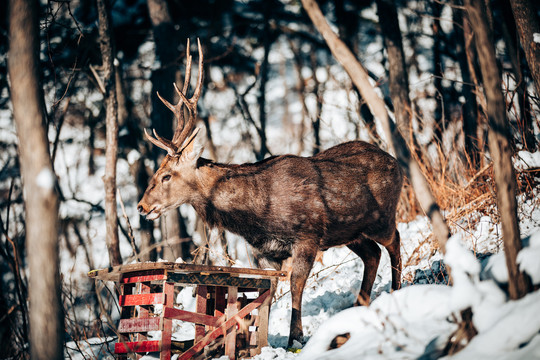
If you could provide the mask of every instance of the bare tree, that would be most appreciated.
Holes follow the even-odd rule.
[[[46,133],[45,115],[42,107],[43,99],[43,91],[40,83],[39,64],[38,1],[10,0],[10,15],[8,64],[11,89],[11,98],[19,143],[20,161],[24,187],[26,219],[26,245],[30,275],[29,284],[30,316],[30,350],[32,359],[63,359],[63,337],[64,333],[63,310],[61,299],[61,285],[58,266],[59,261],[58,246],[58,196],[56,190],[56,180],[49,154],[49,144]]]
[[[535,8],[530,0],[510,0],[514,17],[519,35],[520,42],[524,50],[527,62],[533,78],[538,96],[540,96],[540,44],[534,41],[534,33],[540,33],[540,25]]]
[[[152,92],[151,96],[152,104],[152,127],[159,133],[165,136],[171,136],[173,129],[173,118],[167,108],[162,105],[156,93],[168,99],[173,98],[174,94],[172,83],[176,77],[176,67],[178,55],[177,46],[179,42],[176,36],[171,36],[175,31],[167,1],[163,0],[148,0],[148,10],[152,25],[152,30],[154,37],[156,58],[162,65],[152,71]],[[173,262],[178,257],[185,259],[190,255],[183,252],[182,242],[188,238],[181,233],[185,228],[184,221],[177,209],[173,209],[165,214],[161,221],[162,247],[162,258]],[[153,151],[154,159],[157,165],[162,155],[157,151]],[[148,253],[144,249],[152,245],[143,243],[143,252]]]
[[[511,299],[517,299],[525,296],[530,288],[530,278],[525,274],[519,271],[516,260],[517,254],[521,249],[521,244],[517,214],[516,183],[512,160],[512,151],[506,115],[505,102],[501,89],[502,81],[497,64],[495,50],[488,24],[483,0],[465,0],[466,6],[470,22],[476,38],[476,44],[487,103],[487,112],[489,127],[488,144],[494,166],[495,179],[497,190],[497,201],[501,220],[505,254],[509,275],[509,295]]]
[[[334,32],[326,20],[315,0],[302,0],[304,8],[318,30],[326,41],[333,55],[341,64],[349,75],[374,114],[383,125],[387,142],[393,149],[400,163],[404,169],[412,184],[419,202],[430,219],[433,226],[433,232],[443,251],[449,235],[449,230],[438,205],[435,200],[427,182],[417,162],[410,152],[408,146],[399,130],[389,118],[384,101],[378,95],[369,81],[369,77],[366,71],[345,44]]]
[[[119,247],[119,242],[117,218],[116,185],[116,168],[118,145],[118,135],[116,85],[114,61],[114,52],[111,38],[112,28],[110,18],[110,5],[108,0],[97,0],[99,21],[99,26],[100,44],[102,56],[102,63],[104,74],[104,94],[106,105],[106,159],[105,174],[103,178],[105,189],[105,206],[106,228],[106,236],[110,262],[112,266],[121,264],[122,260]]]

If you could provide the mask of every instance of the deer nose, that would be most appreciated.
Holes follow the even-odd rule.
[[[147,212],[144,207],[140,202],[137,207],[138,212],[141,214],[143,214]]]

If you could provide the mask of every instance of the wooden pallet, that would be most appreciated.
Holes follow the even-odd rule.
[[[120,284],[119,304],[121,311],[118,331],[121,335],[115,346],[115,353],[120,358],[129,353],[136,353],[138,359],[143,353],[160,352],[160,360],[169,360],[173,351],[171,338],[172,332],[172,320],[180,320],[195,323],[195,338],[192,346],[181,353],[178,359],[189,359],[202,353],[204,349],[219,340],[224,343],[224,354],[235,360],[239,351],[244,355],[250,357],[260,353],[262,347],[267,346],[268,325],[272,288],[276,286],[278,279],[287,276],[285,272],[264,270],[182,264],[161,262],[157,263],[149,262],[119,266],[107,269],[91,271],[88,275],[93,278],[108,281],[116,281]],[[191,312],[174,308],[174,287],[180,285],[196,285],[196,312]],[[161,331],[161,340],[147,340],[148,331]],[[155,305],[162,305],[162,312],[155,314]],[[245,295],[249,293],[256,298],[249,300]],[[246,322],[252,325],[246,328]]]

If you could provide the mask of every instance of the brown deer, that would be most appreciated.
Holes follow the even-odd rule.
[[[335,146],[312,157],[302,157],[290,155],[275,156],[256,163],[233,165],[216,163],[201,157],[202,148],[195,145],[197,105],[201,92],[203,75],[203,54],[199,43],[199,69],[197,86],[191,99],[186,98],[190,78],[191,62],[188,43],[186,75],[182,92],[174,85],[180,99],[176,106],[160,97],[164,104],[174,112],[178,124],[172,140],[163,139],[154,131],[154,138],[144,131],[150,141],[168,153],[153,176],[145,193],[138,205],[139,212],[149,220],[156,220],[166,211],[186,203],[192,205],[197,213],[211,227],[220,227],[242,236],[252,245],[255,255],[263,267],[279,268],[284,260],[291,257],[293,262],[291,274],[292,314],[289,343],[302,339],[301,304],[303,289],[318,251],[341,245],[347,246],[363,260],[365,266],[359,299],[360,303],[368,304],[381,255],[380,244],[389,251],[392,269],[392,289],[399,289],[401,275],[400,238],[396,226],[396,209],[402,185],[402,171],[394,158],[376,146],[360,141],[352,141]]]

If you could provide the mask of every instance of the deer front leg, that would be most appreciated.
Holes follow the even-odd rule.
[[[303,291],[317,252],[317,247],[312,244],[306,244],[294,247],[292,256],[293,260],[292,267],[291,276],[292,312],[290,330],[290,334],[288,342],[288,346],[292,346],[295,339],[301,343],[303,339],[303,334],[301,316],[301,308]]]

